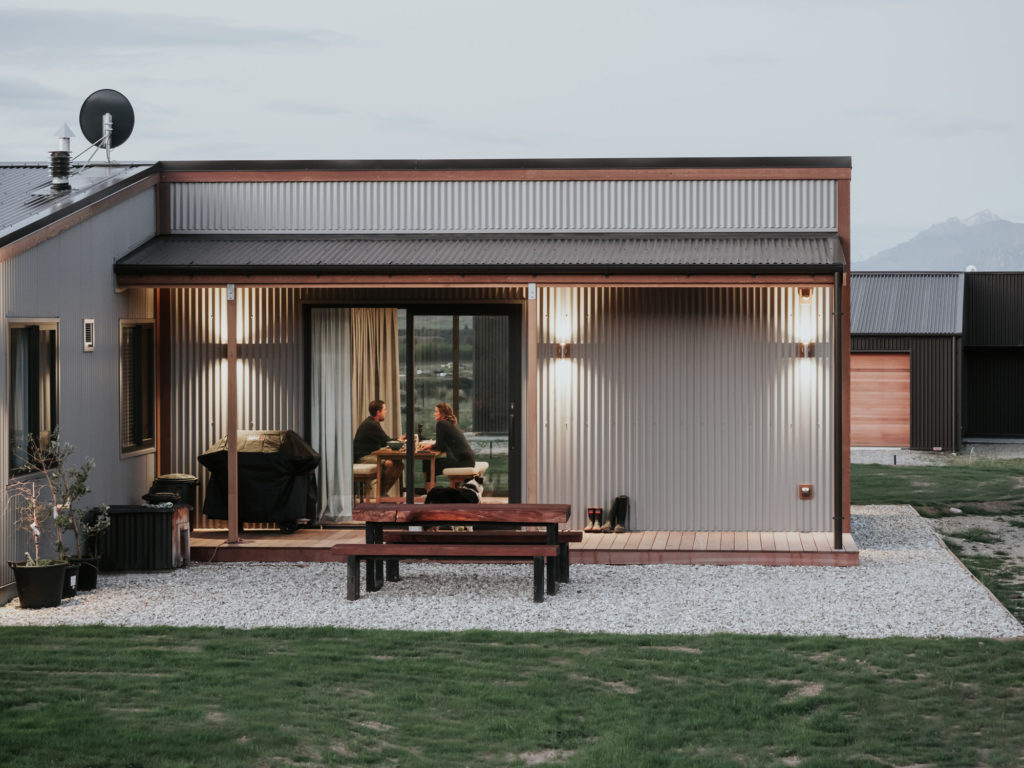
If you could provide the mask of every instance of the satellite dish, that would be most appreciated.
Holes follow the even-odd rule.
[[[86,98],[80,110],[80,127],[85,138],[92,144],[99,144],[108,150],[121,145],[130,137],[134,126],[134,111],[128,99],[118,91],[106,89],[96,91]],[[102,145],[105,136],[105,115],[111,115],[111,127],[108,145]]]

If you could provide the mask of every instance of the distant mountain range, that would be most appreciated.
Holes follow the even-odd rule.
[[[924,230],[908,241],[879,253],[866,260],[854,262],[853,269],[863,271],[963,271],[973,266],[977,271],[1024,271],[1024,225],[1004,220],[986,210],[965,219],[953,218]]]

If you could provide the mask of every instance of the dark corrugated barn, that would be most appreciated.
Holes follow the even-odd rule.
[[[1024,272],[972,272],[965,275],[963,388],[964,392],[963,434],[968,438],[1024,438],[1024,300]]]
[[[962,444],[961,386],[964,292],[964,273],[880,272],[851,274],[851,388],[852,408],[851,441],[853,446],[879,446],[924,449],[959,450]]]

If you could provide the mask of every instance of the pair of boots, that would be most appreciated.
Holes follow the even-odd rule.
[[[629,510],[629,500],[627,496],[617,496],[614,501],[611,509],[606,516],[601,508],[592,507],[588,508],[587,512],[589,523],[584,529],[586,531],[608,533],[612,532],[619,533],[625,532],[628,524]]]

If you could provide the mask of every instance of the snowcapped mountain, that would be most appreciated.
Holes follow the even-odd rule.
[[[902,244],[886,250],[869,259],[854,263],[855,270],[962,271],[970,265],[981,271],[1024,271],[1024,224],[1007,221],[986,210],[964,219],[952,218],[928,228]]]

